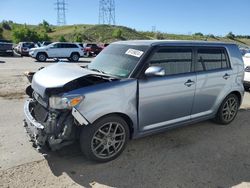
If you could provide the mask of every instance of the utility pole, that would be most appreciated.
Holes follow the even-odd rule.
[[[99,0],[99,24],[103,24],[114,25],[116,24],[115,17],[115,0]]]
[[[57,25],[62,26],[60,25],[65,25],[66,23],[66,13],[65,15],[66,9],[66,7],[67,3],[66,5],[65,0],[57,0],[55,4],[56,6],[56,8],[55,8],[57,11]]]

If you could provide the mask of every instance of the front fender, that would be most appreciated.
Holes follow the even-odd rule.
[[[89,123],[92,123],[101,117],[109,114],[116,113],[121,113],[126,115],[130,118],[133,123],[133,126],[137,126],[137,79],[127,79],[129,80],[116,81],[99,85],[92,86],[89,88],[84,88],[80,89],[77,93],[83,93],[85,97],[83,102],[79,105],[75,107],[84,117]]]

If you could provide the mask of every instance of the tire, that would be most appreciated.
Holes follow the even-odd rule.
[[[83,128],[80,136],[80,143],[81,149],[84,155],[90,160],[98,162],[107,162],[112,160],[118,157],[124,150],[129,139],[130,134],[128,125],[125,120],[118,116],[108,116],[98,120],[91,125],[87,126]]]
[[[72,53],[70,57],[71,61],[76,62],[78,62],[80,57],[78,53]]]
[[[224,125],[226,125],[232,122],[235,118],[238,112],[239,106],[239,101],[238,97],[234,94],[230,94],[224,99],[216,115],[215,119],[214,119],[216,123]]]
[[[40,62],[45,62],[47,59],[47,55],[44,53],[38,53],[36,57],[36,59]]]

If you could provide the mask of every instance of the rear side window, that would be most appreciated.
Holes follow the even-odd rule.
[[[63,46],[65,48],[78,48],[78,46],[74,44],[72,44],[64,43]]]
[[[226,51],[223,49],[198,49],[197,54],[197,58],[196,71],[207,71],[211,70],[224,69],[229,68],[229,63],[227,58]]]
[[[152,57],[149,62],[149,66],[159,66],[165,69],[165,75],[172,75],[184,73],[189,73],[191,72],[192,62],[192,49],[190,48],[176,48],[170,49],[172,48],[168,48],[164,49],[160,49],[157,51],[155,53]]]

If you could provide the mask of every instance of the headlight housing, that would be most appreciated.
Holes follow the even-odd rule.
[[[52,96],[49,98],[49,102],[50,108],[57,109],[71,109],[75,106],[79,104],[84,98],[83,96],[75,95],[73,96],[62,97],[58,96]]]

